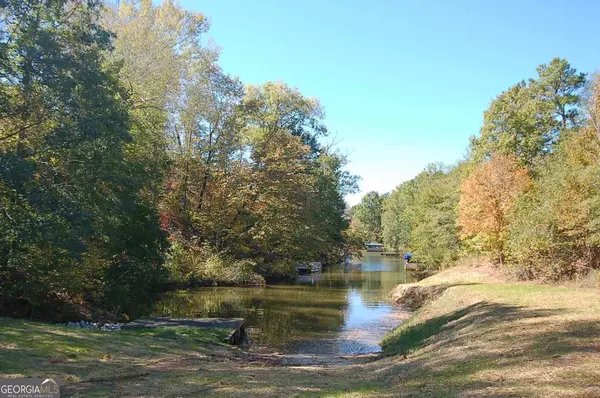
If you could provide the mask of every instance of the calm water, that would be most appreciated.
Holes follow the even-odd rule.
[[[324,268],[322,273],[301,276],[295,284],[278,284],[260,288],[248,287],[216,287],[166,293],[155,306],[154,315],[180,317],[245,317],[252,347],[256,349],[265,348],[282,352],[302,354],[342,354],[376,352],[380,350],[378,343],[386,332],[406,319],[407,313],[391,305],[387,300],[387,295],[397,284],[411,281],[410,271],[406,276],[400,258],[383,257],[378,253],[365,253],[362,259],[355,259],[349,264]]]

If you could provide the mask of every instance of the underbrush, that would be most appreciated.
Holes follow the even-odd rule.
[[[186,249],[181,244],[174,243],[167,258],[166,266],[169,272],[170,278],[170,283],[184,285],[261,285],[265,283],[264,278],[255,271],[256,267],[256,263],[247,259],[235,259],[223,254],[216,253],[209,249],[204,248],[198,249]]]

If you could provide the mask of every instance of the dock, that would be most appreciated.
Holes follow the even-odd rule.
[[[376,242],[364,242],[364,246],[367,252],[383,252],[384,250],[384,245],[380,243]]]
[[[225,339],[228,344],[241,344],[244,340],[246,335],[244,325],[245,320],[242,318],[180,318],[158,317],[142,318],[123,325],[122,330],[133,329],[150,329],[166,327],[188,327],[211,328],[230,329],[231,331]]]
[[[297,265],[296,268],[299,273],[304,273],[309,272],[314,273],[321,272],[322,270],[322,263],[320,262],[312,262],[308,263],[302,263]]]

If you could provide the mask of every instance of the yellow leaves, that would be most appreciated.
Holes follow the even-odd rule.
[[[589,94],[589,99],[587,105],[587,111],[589,118],[589,126],[600,139],[600,74],[594,74],[590,85]]]
[[[119,18],[124,20],[129,18],[135,15],[135,6],[132,2],[126,1],[121,1],[119,5],[118,12]]]
[[[516,158],[507,156],[495,155],[490,161],[483,164],[474,170],[463,182],[461,186],[461,196],[459,202],[459,216],[458,221],[464,238],[480,235],[485,238],[490,249],[502,249],[506,236],[506,229],[508,225],[508,213],[514,204],[518,194],[528,188],[531,183],[527,169],[519,167]]]
[[[141,0],[140,3],[140,12],[142,16],[151,16],[153,8],[151,0]]]

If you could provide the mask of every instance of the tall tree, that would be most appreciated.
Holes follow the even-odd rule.
[[[489,108],[484,114],[484,124],[481,129],[480,136],[476,138],[472,137],[471,142],[472,155],[476,161],[482,161],[491,157],[493,153],[516,157],[522,165],[531,165],[537,162],[539,158],[550,151],[556,139],[553,126],[552,108],[549,102],[541,101],[536,94],[536,89],[523,81],[498,96],[491,104]]]
[[[594,105],[600,98],[600,93],[597,89],[598,81],[594,79],[589,86],[588,118],[584,127],[572,132],[563,139],[555,152],[541,168],[530,192],[520,197],[510,217],[511,222],[507,245],[511,261],[517,265],[521,275],[527,278],[538,278],[554,280],[585,275],[592,269],[600,269],[600,187],[598,183],[600,175],[600,140],[596,126],[597,117],[600,112]]]
[[[352,209],[352,213],[353,227],[361,238],[366,241],[374,241],[379,242],[382,235],[381,225],[382,203],[383,201],[379,194],[375,191],[371,191],[364,195],[359,204]]]
[[[115,33],[114,50],[109,54],[111,61],[122,65],[119,76],[124,86],[128,88],[131,106],[130,111],[132,123],[131,133],[136,144],[129,152],[129,156],[135,157],[144,167],[148,180],[152,182],[150,195],[155,202],[159,203],[162,193],[164,180],[173,159],[168,150],[173,150],[180,156],[192,147],[185,149],[186,131],[182,131],[181,120],[185,119],[184,111],[187,104],[202,105],[202,112],[209,107],[202,102],[209,97],[208,93],[198,100],[197,90],[207,87],[208,70],[218,70],[215,64],[218,54],[216,50],[204,47],[201,36],[208,30],[208,22],[201,14],[185,10],[171,1],[164,1],[155,6],[150,0],[135,1],[125,0],[113,5],[105,5],[102,17],[103,25]],[[200,78],[199,71],[204,71],[204,77]]]
[[[382,218],[384,241],[388,247],[404,251],[412,251],[420,260],[435,268],[449,265],[459,256],[459,245],[456,221],[460,179],[462,171],[462,165],[451,168],[442,165],[432,164],[415,178],[402,184],[393,191],[385,203]]]
[[[329,151],[323,151],[317,162],[313,164],[311,173],[314,178],[314,184],[309,197],[310,219],[307,224],[309,233],[306,239],[312,243],[307,248],[312,257],[329,263],[333,263],[338,261],[354,250],[353,242],[349,241],[347,233],[349,226],[349,221],[346,216],[346,204],[344,199],[345,195],[356,192],[357,188],[357,177],[349,173],[344,167],[347,161],[343,155]]]
[[[518,195],[530,185],[530,180],[527,170],[519,166],[517,160],[513,157],[495,155],[491,160],[481,165],[476,169],[462,182],[458,220],[461,230],[463,239],[474,238],[474,243],[482,250],[491,252],[503,262],[509,223],[509,215]]]
[[[570,128],[581,126],[583,121],[581,116],[580,105],[581,94],[586,82],[586,73],[578,73],[575,68],[572,68],[566,59],[555,58],[548,64],[542,64],[537,69],[539,78],[533,84],[538,87],[540,97],[543,101],[551,103],[553,107],[554,119],[557,124],[555,129],[565,131]],[[561,134],[558,130],[555,135]]]
[[[250,135],[258,133],[266,134],[283,128],[293,135],[301,138],[303,143],[311,148],[311,154],[316,157],[320,154],[321,148],[318,139],[327,135],[328,131],[324,123],[324,111],[318,99],[304,97],[297,89],[292,88],[281,82],[268,82],[261,86],[249,86],[243,104],[248,120]]]
[[[382,234],[386,247],[398,251],[410,251],[411,243],[412,221],[410,217],[409,208],[414,205],[415,201],[416,185],[416,179],[412,179],[401,184],[390,193],[388,200],[385,201],[382,211]]]
[[[559,140],[562,133],[581,125],[579,106],[581,91],[585,83],[585,74],[578,73],[563,59],[555,58],[549,64],[538,67],[538,80],[522,81],[501,94],[491,103],[489,108],[484,114],[484,121],[479,137],[471,137],[471,151],[473,159],[478,162],[489,160],[493,153],[516,157],[521,165],[535,166],[540,158],[550,153]]]
[[[111,35],[99,25],[99,3],[94,1],[27,1],[1,2],[0,46],[2,53],[0,67],[0,97],[7,106],[0,110],[0,271],[0,305],[26,308],[30,313],[44,304],[47,310],[59,297],[70,299],[99,294],[98,300],[107,300],[109,289],[119,287],[120,291],[113,290],[114,303],[124,303],[134,290],[142,295],[160,271],[162,235],[159,230],[155,210],[140,194],[144,187],[143,168],[127,157],[128,146],[131,141],[128,94],[118,82],[116,65],[106,64],[104,56],[111,48]]]

